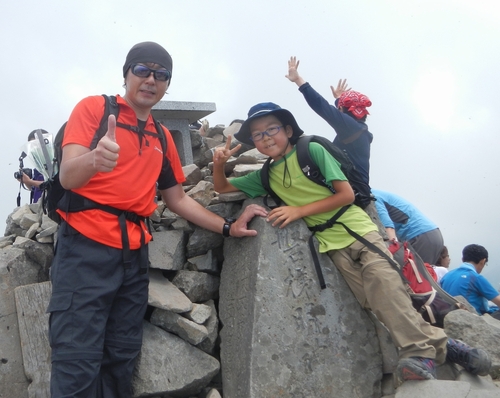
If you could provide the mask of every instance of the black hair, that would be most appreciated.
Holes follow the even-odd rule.
[[[479,263],[481,260],[486,259],[488,262],[488,252],[483,246],[475,244],[470,244],[465,247],[462,252],[462,262],[471,262],[475,264]]]
[[[286,117],[285,117],[281,115],[272,115],[277,118],[284,127],[288,126],[292,127],[292,131],[293,131],[293,127]],[[299,138],[300,137],[293,134],[291,135],[293,136],[289,138],[289,142],[294,146]]]
[[[446,246],[443,246],[443,248],[441,252],[440,256],[435,265],[438,266],[442,266],[442,260],[443,260],[450,255],[449,254],[448,250]]]

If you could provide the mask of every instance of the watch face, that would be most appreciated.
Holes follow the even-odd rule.
[[[226,222],[223,227],[222,235],[225,237],[229,237],[230,235],[231,223],[226,221]]]

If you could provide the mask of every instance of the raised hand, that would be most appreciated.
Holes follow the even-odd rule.
[[[338,83],[337,88],[334,88],[334,86],[330,86],[332,93],[335,99],[339,98],[344,92],[349,91],[352,89],[347,86],[346,79],[340,79]]]
[[[231,147],[232,136],[228,135],[225,147],[219,147],[215,148],[213,158],[214,166],[223,166],[231,156],[238,152],[241,147],[241,144],[236,145],[232,150]]]
[[[300,78],[300,76],[298,72],[298,68],[300,61],[297,60],[295,56],[292,56],[288,62],[288,74],[284,76],[290,80],[290,81],[295,82]]]
[[[98,143],[94,151],[93,167],[99,172],[111,172],[116,167],[119,155],[120,148],[116,141],[116,119],[114,115],[110,115],[108,119],[108,129],[105,135]]]

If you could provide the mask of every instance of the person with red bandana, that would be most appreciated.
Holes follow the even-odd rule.
[[[267,212],[262,206],[249,205],[237,220],[223,218],[211,212],[184,193],[182,184],[185,180],[180,160],[171,133],[162,126],[167,146],[162,145],[161,131],[157,129],[151,114],[152,107],[160,101],[170,84],[172,75],[172,58],[162,46],[153,42],[141,42],[132,47],[127,56],[123,69],[125,95],[115,97],[119,109],[118,118],[111,114],[107,121],[107,133],[91,151],[91,144],[104,113],[106,99],[102,96],[91,96],[83,99],[75,107],[67,123],[62,145],[63,153],[60,169],[60,183],[67,191],[64,197],[69,197],[67,211],[57,210],[63,220],[60,225],[54,259],[51,268],[52,296],[47,310],[50,314],[49,327],[49,339],[51,347],[51,398],[75,397],[86,398],[131,398],[132,375],[142,343],[143,322],[148,302],[148,255],[147,244],[152,238],[144,220],[156,209],[155,197],[158,188],[164,202],[169,209],[189,221],[209,230],[236,237],[255,236],[257,232],[246,227],[253,216],[266,216]],[[70,205],[82,198],[101,207],[75,208]]]
[[[341,149],[346,151],[351,161],[361,174],[365,182],[369,185],[370,153],[370,147],[374,136],[368,130],[366,119],[369,113],[366,108],[371,106],[372,104],[368,97],[365,95],[347,88],[346,80],[340,80],[336,89],[332,86],[330,86],[338,108],[330,104],[301,77],[298,71],[299,62],[295,57],[291,57],[288,63],[288,73],[286,76],[290,81],[296,83],[310,107],[330,125],[334,129],[337,134],[333,142],[337,146]]]

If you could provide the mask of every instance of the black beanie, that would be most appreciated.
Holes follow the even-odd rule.
[[[172,67],[173,65],[171,55],[161,46],[154,42],[144,42],[136,44],[132,47],[127,55],[125,63],[123,67],[123,77],[125,77],[128,70],[132,64],[139,63],[154,63],[163,67],[172,73]]]

